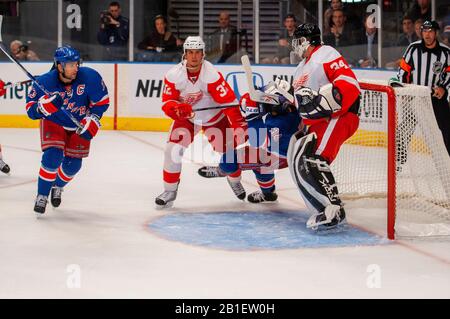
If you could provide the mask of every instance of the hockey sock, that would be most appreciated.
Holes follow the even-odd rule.
[[[275,191],[275,175],[272,173],[267,174],[263,174],[257,171],[258,170],[253,170],[254,173],[258,183],[263,193],[270,193]]]
[[[237,154],[235,150],[232,150],[222,155],[219,166],[220,170],[226,174],[227,176],[234,175],[231,177],[236,177],[241,176],[237,158]]]
[[[55,184],[58,187],[63,187],[68,184],[67,183],[71,181],[76,174],[81,168],[82,164],[82,158],[64,157],[62,164],[60,165],[58,169],[57,176]]]
[[[171,142],[166,144],[164,159],[163,175],[164,187],[165,191],[176,191],[178,187],[180,180],[181,171],[182,167],[182,159],[186,148],[179,144]]]
[[[53,184],[56,179],[57,174],[57,170],[61,163],[63,158],[63,150],[56,148],[52,147],[45,150],[42,155],[41,166],[39,174],[38,183],[38,195],[48,196],[50,192],[51,188]]]

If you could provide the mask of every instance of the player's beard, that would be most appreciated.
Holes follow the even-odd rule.
[[[65,84],[69,84],[73,82],[76,78],[77,74],[77,72],[71,77],[69,77],[66,73],[64,69],[63,68],[63,72],[59,72],[61,81],[65,83]]]

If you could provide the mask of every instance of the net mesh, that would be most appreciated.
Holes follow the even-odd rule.
[[[396,195],[395,204],[396,216],[395,231],[397,236],[450,236],[450,159],[444,144],[443,138],[435,119],[429,89],[425,87],[406,85],[408,86],[395,88],[396,104],[396,123],[395,127]],[[344,200],[367,198],[386,198],[388,190],[387,182],[388,140],[388,97],[387,93],[370,90],[362,90],[362,101],[360,109],[360,125],[358,131],[342,147],[338,156],[332,165],[339,191]]]

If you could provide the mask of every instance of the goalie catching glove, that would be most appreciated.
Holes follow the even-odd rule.
[[[294,96],[296,107],[298,108],[299,114],[302,118],[311,119],[317,119],[331,117],[333,113],[338,112],[342,107],[342,96],[338,89],[330,83],[321,87],[318,93],[309,88],[304,87],[300,88],[294,92]]]
[[[82,128],[78,128],[76,132],[81,137],[87,140],[91,140],[97,133],[101,126],[100,119],[96,114],[90,114],[81,120],[80,123],[83,127]]]

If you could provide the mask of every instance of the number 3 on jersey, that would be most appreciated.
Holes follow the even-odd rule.
[[[228,92],[228,88],[227,87],[225,81],[224,81],[216,87],[216,89],[219,93],[220,98],[221,97],[225,97],[226,96]]]
[[[341,68],[348,69],[349,67],[342,59],[338,59],[340,60],[333,62],[330,66],[331,69],[333,70],[337,70]]]

